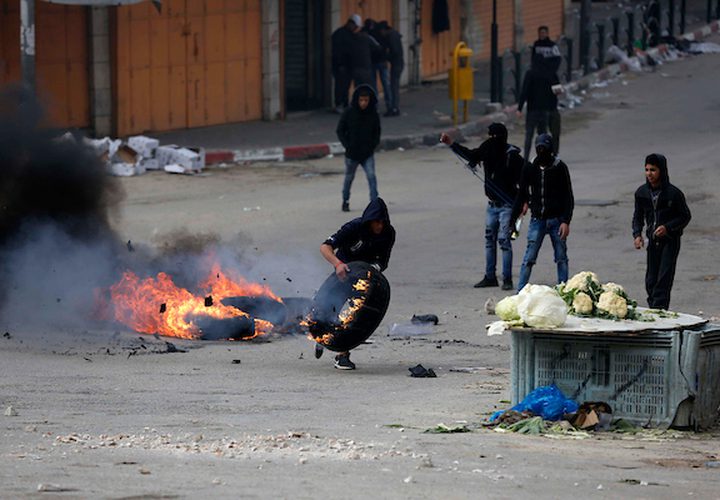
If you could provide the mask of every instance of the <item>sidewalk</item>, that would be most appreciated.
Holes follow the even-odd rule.
[[[257,121],[174,131],[154,135],[164,144],[171,143],[206,147],[207,164],[236,162],[300,160],[342,153],[344,148],[337,142],[335,130],[339,116],[327,109],[291,114],[283,121]],[[476,71],[475,76],[475,100],[469,102],[469,122],[454,128],[452,120],[452,102],[448,97],[447,80],[406,89],[400,96],[401,117],[381,118],[382,136],[380,148],[385,150],[437,144],[440,132],[449,131],[456,137],[479,135],[493,121],[509,122],[515,120],[514,105],[488,113],[489,89],[489,76],[486,71]],[[572,93],[587,88],[594,82],[608,79],[629,69],[623,64],[614,64],[565,86]],[[683,35],[688,40],[701,40],[720,30],[720,21],[714,21],[708,25]],[[649,53],[662,54],[667,48],[660,46]],[[386,112],[382,99],[379,103],[380,114]],[[462,104],[459,111],[462,117]]]

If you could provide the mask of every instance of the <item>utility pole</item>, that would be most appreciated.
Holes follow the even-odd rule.
[[[491,96],[491,102],[498,102],[499,98],[499,81],[498,46],[498,37],[497,14],[497,0],[493,0],[492,9],[491,41],[491,90],[490,88]]]
[[[589,54],[590,48],[590,31],[591,5],[591,0],[581,0],[580,23],[580,63],[585,75],[589,74],[590,68],[589,64],[590,60]]]
[[[35,0],[21,0],[20,4],[21,12],[21,22],[20,39],[21,57],[22,79],[24,86],[34,94],[36,85],[35,56]]]

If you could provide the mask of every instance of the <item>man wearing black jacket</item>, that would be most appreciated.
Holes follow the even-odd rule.
[[[684,229],[691,220],[691,214],[682,191],[670,183],[666,158],[660,154],[651,154],[645,158],[645,172],[646,182],[635,191],[635,206],[632,223],[634,245],[637,250],[644,246],[642,231],[645,225],[648,240],[647,249],[647,266],[645,280],[648,305],[652,308],[669,309],[670,295],[680,248],[680,240]]]
[[[451,147],[453,152],[468,161],[470,168],[475,169],[477,164],[482,163],[484,172],[485,193],[488,199],[485,234],[486,262],[484,278],[473,286],[476,288],[493,287],[499,286],[496,274],[497,248],[498,243],[502,252],[502,262],[503,290],[513,290],[512,274],[511,217],[513,201],[516,197],[522,169],[524,162],[517,147],[507,143],[507,129],[502,123],[493,123],[488,128],[489,138],[477,148],[471,150],[453,141],[447,134],[443,133],[440,140]]]
[[[385,116],[391,117],[400,115],[399,105],[400,89],[399,81],[404,67],[404,58],[402,42],[402,35],[397,31],[388,25],[387,21],[382,21],[378,24],[378,28],[383,37],[387,52],[390,65],[390,85],[391,109]]]
[[[524,150],[524,157],[527,163],[531,160],[529,156],[533,138],[536,130],[538,135],[547,133],[551,112],[557,112],[557,98],[552,89],[552,81],[546,72],[534,66],[526,72],[517,105],[517,112],[520,117],[524,106],[527,102],[526,125],[526,131]],[[553,144],[553,152],[556,145]]]
[[[351,104],[342,115],[338,123],[336,131],[338,137],[345,149],[345,176],[342,194],[342,211],[349,211],[350,190],[358,165],[364,169],[369,185],[371,201],[378,197],[377,184],[375,169],[374,151],[379,144],[381,131],[380,120],[376,109],[377,105],[377,98],[371,87],[367,85],[360,85],[354,90]]]
[[[334,90],[334,100],[336,111],[340,114],[348,105],[349,88],[352,80],[352,63],[351,56],[353,49],[355,37],[355,32],[359,29],[360,17],[356,14],[349,18],[345,24],[333,32],[331,36],[331,66],[335,85]]]
[[[538,29],[538,40],[535,41],[532,47],[532,53],[531,66],[547,79],[552,91],[553,86],[559,85],[558,71],[562,62],[562,57],[559,49],[556,43],[549,38],[549,28],[541,25]],[[558,155],[561,127],[561,117],[557,107],[557,99],[555,99],[555,107],[548,112],[547,119],[548,130],[553,139],[554,154]]]
[[[361,217],[352,220],[343,225],[336,233],[326,239],[320,247],[321,254],[329,263],[333,265],[337,276],[340,280],[344,280],[349,269],[347,263],[355,261],[365,262],[373,266],[379,271],[384,271],[388,266],[390,256],[396,236],[395,228],[391,225],[387,206],[382,198],[376,198],[369,203]],[[355,370],[355,364],[350,360],[350,352],[344,352],[337,355],[335,359],[335,367],[344,370]],[[318,359],[323,353],[322,346],[317,343],[315,355]]]
[[[545,235],[550,236],[554,251],[554,258],[557,268],[557,283],[567,282],[568,276],[568,262],[566,240],[570,231],[569,227],[574,209],[574,200],[568,166],[553,153],[552,137],[548,134],[541,134],[536,141],[536,159],[530,164],[526,164],[522,172],[518,194],[514,203],[511,218],[512,224],[520,215],[525,213],[528,203],[532,216],[529,224],[527,248],[521,268],[518,286],[518,292],[527,284]]]

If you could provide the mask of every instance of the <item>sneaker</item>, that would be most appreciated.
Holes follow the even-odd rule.
[[[486,276],[479,282],[474,285],[474,288],[496,287],[499,285],[497,278],[493,277],[494,278],[490,278]]]
[[[354,370],[357,366],[350,360],[350,356],[348,352],[348,354],[342,354],[335,357],[335,361],[334,368],[342,370]]]
[[[314,354],[316,359],[320,359],[322,356],[324,352],[324,350],[323,346],[318,343],[315,344],[315,349]]]
[[[501,288],[503,290],[513,290],[514,288],[513,282],[512,279],[504,279],[503,282],[503,284]]]
[[[343,202],[342,205],[342,209],[340,209],[344,212],[348,212],[350,211],[349,207],[349,203],[347,202]]]

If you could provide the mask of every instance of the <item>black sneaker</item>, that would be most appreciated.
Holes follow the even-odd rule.
[[[486,276],[479,282],[474,285],[474,288],[496,287],[499,285],[497,278],[493,277],[494,278],[490,278]]]
[[[348,212],[350,211],[349,207],[349,203],[347,202],[343,202],[342,205],[342,211],[344,212]]]
[[[513,282],[512,279],[504,279],[503,282],[503,284],[501,288],[503,290],[513,290],[514,288]]]
[[[334,368],[342,370],[355,370],[356,366],[350,359],[350,354],[342,354],[335,357],[335,361]]]
[[[324,350],[323,346],[318,343],[315,344],[315,349],[314,354],[316,359],[320,359],[322,356],[324,352]]]

